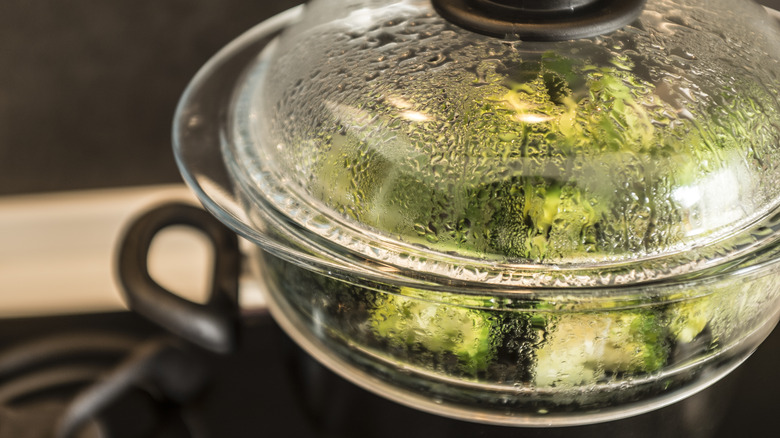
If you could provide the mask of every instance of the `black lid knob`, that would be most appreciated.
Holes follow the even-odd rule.
[[[560,13],[570,13],[576,9],[599,2],[599,0],[475,0],[474,3],[481,3],[484,7],[503,8],[513,11],[519,12],[543,14]]]
[[[524,40],[545,41],[567,40],[594,36],[614,31],[634,21],[642,11],[646,0],[431,0],[438,13],[448,20],[462,27],[480,33],[500,37],[511,37]]]

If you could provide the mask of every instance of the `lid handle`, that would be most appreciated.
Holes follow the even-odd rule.
[[[474,3],[482,3],[484,7],[506,8],[519,12],[544,14],[561,13],[570,13],[585,6],[591,5],[601,0],[475,0]]]
[[[643,10],[646,0],[432,0],[433,6],[441,16],[459,26],[475,32],[497,37],[536,41],[557,41],[590,37],[612,32],[634,21]]]

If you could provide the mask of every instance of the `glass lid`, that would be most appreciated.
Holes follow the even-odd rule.
[[[504,279],[524,277],[517,272],[599,272],[601,284],[627,281],[609,277],[610,268],[640,282],[723,264],[775,241],[775,234],[766,232],[780,201],[780,105],[777,98],[780,50],[778,26],[760,6],[745,0],[648,0],[637,19],[606,34],[564,41],[533,41],[510,33],[502,38],[467,29],[442,18],[429,0],[321,0],[308,3],[300,19],[257,56],[236,89],[224,153],[229,171],[253,207],[271,211],[294,226],[348,250],[397,266],[474,279],[474,272],[501,272]]]

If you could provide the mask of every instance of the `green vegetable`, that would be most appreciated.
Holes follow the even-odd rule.
[[[708,297],[703,299],[690,300],[679,303],[673,304],[667,312],[668,318],[670,319],[669,326],[670,332],[676,341],[682,343],[691,343],[704,331],[708,323],[715,314],[710,299]]]
[[[688,108],[673,107],[668,93],[634,74],[631,60],[617,57],[604,67],[545,53],[537,60],[487,60],[474,71],[448,78],[453,84],[418,102],[393,99],[393,89],[377,89],[363,105],[329,108],[340,126],[337,134],[329,134],[318,169],[316,195],[343,214],[406,241],[472,256],[539,262],[580,262],[658,251],[680,243],[690,230],[718,228],[719,215],[701,218],[689,213],[687,202],[702,202],[703,209],[717,209],[723,179],[738,181],[745,175],[738,170],[757,148],[740,139],[746,119],[740,106],[755,103],[749,98],[732,98],[730,114],[703,111],[691,117]],[[548,312],[542,308],[526,312],[497,312],[426,298],[425,292],[403,289],[377,298],[369,309],[368,324],[372,336],[397,351],[425,357],[433,365],[455,360],[461,372],[471,375],[486,373],[532,381],[538,386],[590,384],[617,374],[645,374],[660,371],[671,359],[675,346],[694,342],[711,325],[714,312],[709,298],[662,306],[663,310],[602,310],[590,312]],[[439,77],[423,74],[409,86],[429,90]],[[698,193],[709,184],[719,188],[712,195]],[[685,197],[689,187],[698,198]],[[507,374],[508,366],[522,371]]]
[[[497,195],[498,201],[491,223],[490,236],[490,246],[501,253],[511,257],[542,259],[549,256],[554,258],[569,257],[579,253],[592,252],[596,250],[597,227],[602,215],[598,205],[594,202],[585,198],[580,190],[569,184],[562,186],[558,183],[540,180],[536,185],[527,180],[517,179],[503,185]]]
[[[650,311],[612,311],[601,313],[585,313],[563,314],[556,316],[553,328],[546,343],[537,352],[537,362],[535,378],[535,384],[541,386],[580,385],[593,383],[605,379],[608,374],[629,373],[651,373],[659,370],[665,365],[671,349],[665,339],[665,331],[656,314]]]
[[[376,90],[369,102],[356,106],[330,104],[329,109],[337,120],[337,132],[324,134],[317,173],[318,184],[312,186],[315,194],[343,214],[405,240],[441,249],[485,257],[496,256],[537,260],[575,260],[594,256],[646,250],[675,243],[685,222],[680,219],[669,182],[691,183],[700,180],[705,170],[697,162],[720,163],[719,156],[689,157],[692,144],[698,153],[699,144],[726,141],[724,135],[706,141],[699,126],[686,119],[670,120],[675,110],[656,96],[652,85],[635,77],[628,60],[615,61],[615,66],[598,67],[546,53],[539,61],[520,62],[502,70],[499,65],[487,62],[481,66],[479,83],[470,86],[468,76],[456,81],[440,96],[428,96],[424,104],[394,98],[392,90]],[[421,78],[420,87],[430,88],[432,84]]]
[[[452,354],[457,357],[464,372],[471,374],[485,370],[495,353],[495,344],[493,335],[497,321],[487,312],[453,305],[426,302],[416,298],[387,294],[372,311],[370,323],[372,332],[378,337],[387,341],[392,347],[415,350],[420,347],[436,355]]]
[[[507,363],[511,366],[525,368],[515,372],[522,380],[532,379],[537,386],[590,384],[619,373],[639,374],[656,372],[666,364],[671,351],[672,335],[659,312],[647,310],[620,310],[589,313],[513,312],[503,314],[493,311],[472,309],[453,304],[433,303],[420,298],[432,293],[414,290],[415,297],[389,294],[380,298],[371,312],[369,322],[372,333],[391,347],[415,355],[434,355],[425,359],[429,362],[445,362],[448,355],[457,357],[459,371],[472,376],[486,371],[494,364],[499,362],[501,354],[514,356]],[[402,287],[401,294],[409,291]],[[677,342],[689,342],[678,338]]]

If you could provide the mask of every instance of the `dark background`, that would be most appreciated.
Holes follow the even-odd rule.
[[[178,99],[191,77],[220,48],[255,24],[302,1],[295,0],[1,0],[0,5],[0,194],[19,193],[176,182],[181,180],[172,155],[170,137],[173,113]]]
[[[191,77],[221,47],[255,24],[300,2],[291,0],[1,0],[0,5],[0,195],[5,194],[178,182],[180,178],[171,152],[170,137],[172,119],[177,100]],[[780,0],[762,0],[764,4],[780,8]]]

